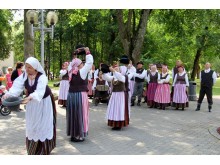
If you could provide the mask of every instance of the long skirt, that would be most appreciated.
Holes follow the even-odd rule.
[[[69,92],[67,100],[67,110],[66,114],[67,124],[67,136],[76,137],[81,137],[83,138],[87,136],[88,135],[89,121],[89,103],[88,99],[87,92]]]
[[[56,115],[57,117],[56,112],[56,108],[54,98],[52,94],[51,93],[51,98],[53,109],[53,138],[50,140],[46,139],[46,140],[42,142],[39,140],[35,142],[34,140],[29,140],[27,136],[26,138],[26,147],[28,155],[49,155],[51,152],[56,146]]]
[[[93,96],[92,85],[93,87],[93,81],[88,81],[88,86],[87,86],[89,91],[88,92],[88,96],[91,97]]]
[[[108,126],[115,127],[124,127],[128,125],[129,125],[130,112],[129,109],[129,99],[128,92],[112,92],[111,98],[110,98],[107,110],[107,112]]]
[[[173,97],[173,102],[176,107],[188,107],[188,97],[186,91],[186,85],[184,84],[175,84],[174,88]]]
[[[61,80],[60,83],[59,93],[58,100],[58,104],[61,105],[66,106],[66,102],[69,88],[69,80]]]
[[[156,83],[150,83],[148,84],[147,95],[147,104],[148,106],[152,106],[155,105],[154,99],[155,95],[155,94],[157,87],[158,84]]]
[[[129,87],[131,96],[132,96],[134,91],[134,87],[135,81],[131,80],[129,83]]]
[[[158,103],[170,103],[170,88],[169,84],[158,84],[157,87],[155,94],[154,101]]]

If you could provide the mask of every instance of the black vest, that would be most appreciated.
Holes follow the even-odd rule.
[[[213,85],[213,80],[212,76],[214,71],[212,70],[211,70],[207,73],[206,74],[204,70],[202,71],[201,72],[201,86],[210,87],[210,89]]]
[[[26,90],[27,90],[27,94],[26,95],[28,96],[36,90],[39,77],[43,74],[39,72],[38,72],[36,76],[34,84],[31,86],[29,85],[28,81],[28,77],[27,79],[27,80],[26,80],[24,85]],[[51,90],[48,86],[47,84],[46,88],[43,98],[45,98],[51,94],[52,94]]]
[[[87,78],[84,80],[82,79],[80,75],[80,73],[78,70],[77,75],[73,74],[72,73],[72,78],[70,82],[69,92],[88,92],[88,86],[87,88],[88,82],[88,75]]]
[[[135,78],[135,82],[144,82],[144,77],[143,79],[136,77]],[[142,73],[144,70],[142,67],[141,69],[137,69],[136,72],[137,73],[142,74]]]
[[[62,80],[69,80],[68,71],[66,74],[62,76]]]

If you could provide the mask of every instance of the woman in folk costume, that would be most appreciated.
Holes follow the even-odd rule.
[[[69,87],[69,82],[68,67],[69,63],[68,62],[64,62],[62,66],[62,70],[60,70],[60,76],[59,76],[61,80],[60,83],[59,93],[58,102],[59,105],[63,105],[63,107],[66,107],[66,103]]]
[[[7,94],[5,94],[4,99],[11,96],[15,96],[18,97],[23,91],[24,86],[27,91],[27,96],[22,103],[26,103],[26,116],[25,114],[26,120],[26,143],[27,153],[30,155],[49,155],[56,145],[56,109],[54,99],[51,90],[48,86],[48,80],[42,67],[37,59],[33,57],[29,57],[25,63],[25,72],[21,74],[18,78],[14,80],[13,85]]]
[[[173,83],[174,91],[173,98],[173,102],[176,108],[176,109],[181,108],[182,108],[183,111],[185,107],[188,107],[188,99],[187,92],[189,85],[188,77],[186,71],[185,73],[183,65],[179,65],[181,66],[178,66],[178,73],[175,75]]]
[[[89,71],[88,78],[88,91],[89,89],[88,93],[88,97],[91,99],[93,96],[93,92],[92,88],[94,80],[94,78],[95,66],[93,65],[91,70]]]
[[[92,67],[93,63],[93,56],[91,55],[88,47],[84,48],[84,49],[86,53],[86,63],[83,65],[82,61],[78,58],[73,58],[72,62],[69,65],[68,70],[70,81],[70,86],[68,95],[67,100],[67,111],[66,115],[67,121],[67,136],[71,136],[71,141],[76,142],[80,142],[84,141],[84,139],[88,134],[89,111],[88,90],[88,81],[87,79],[88,73]],[[77,49],[76,54],[82,50]]]
[[[112,127],[112,130],[121,130],[121,128],[126,126],[129,125],[130,112],[129,95],[128,90],[129,92],[128,85],[128,79],[131,79],[133,76],[133,74],[125,75],[125,76],[119,72],[119,67],[114,67],[116,68],[110,67],[109,66],[109,70],[113,73],[113,76],[111,76],[104,71],[103,72],[103,79],[108,81],[111,82],[113,87],[112,92],[107,109],[107,114],[106,116],[108,120],[108,126]]]
[[[127,75],[131,73],[136,73],[136,68],[132,65],[132,61],[130,59],[128,63],[127,64],[126,58],[127,57],[125,57],[124,61],[122,57],[120,60],[124,65],[122,66],[120,66],[120,70],[123,75]],[[130,99],[133,94],[134,90],[134,86],[135,82],[134,79],[134,75],[129,81],[129,98],[130,96]]]
[[[12,72],[13,71],[12,67],[8,67],[7,71],[9,72],[5,75],[6,85],[6,89],[9,90],[11,88],[12,84],[11,78]]]
[[[148,84],[147,95],[147,105],[151,108],[155,107],[156,109],[157,105],[154,100],[155,94],[157,88],[158,82],[159,79],[160,81],[160,74],[158,73],[156,65],[152,65],[151,68],[151,70],[147,77]]]
[[[170,86],[169,84],[170,76],[168,72],[168,69],[166,65],[163,65],[162,68],[162,73],[160,75],[160,80],[158,80],[158,83],[155,94],[154,101],[155,102],[159,105],[159,108],[165,110],[165,106],[166,107],[170,105]]]

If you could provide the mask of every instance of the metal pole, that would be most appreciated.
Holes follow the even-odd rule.
[[[41,64],[44,70],[44,20],[43,9],[41,9]]]

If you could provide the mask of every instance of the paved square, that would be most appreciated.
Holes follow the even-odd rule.
[[[220,127],[220,97],[215,96],[212,113],[208,113],[206,97],[200,111],[195,112],[196,105],[196,101],[191,101],[189,107],[185,111],[169,109],[165,110],[153,109],[149,109],[146,104],[143,104],[139,107],[135,106],[131,108],[131,112],[130,125],[120,131],[112,131],[110,127],[107,126],[105,117],[107,106],[106,104],[99,104],[97,107],[90,103],[90,120],[89,135],[83,143],[76,143],[70,142],[70,138],[66,136],[66,110],[57,105],[57,147],[52,152],[53,155],[153,155],[220,155],[220,137],[216,131],[217,127]],[[25,140],[25,110],[20,112],[13,112],[8,116],[0,116],[0,154],[5,155],[26,155]]]

